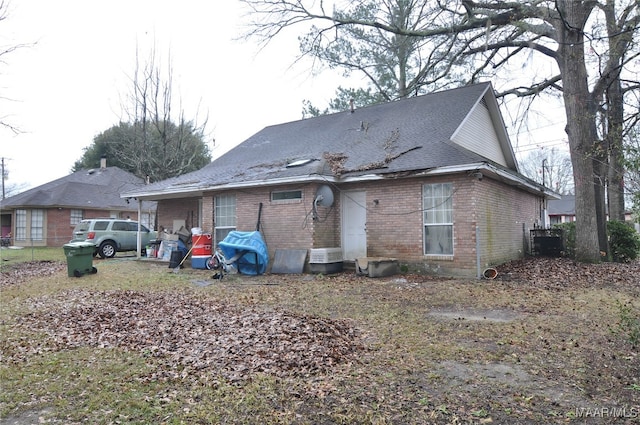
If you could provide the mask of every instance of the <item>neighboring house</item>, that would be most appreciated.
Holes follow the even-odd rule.
[[[81,220],[85,218],[110,217],[138,219],[138,203],[131,203],[120,196],[121,192],[145,185],[144,180],[117,167],[107,167],[104,158],[99,169],[79,171],[0,201],[2,232],[3,237],[11,233],[11,243],[16,246],[61,246],[71,240],[74,227]],[[142,222],[147,226],[154,227],[156,202],[145,202],[141,211]]]
[[[565,223],[575,221],[575,195],[562,195],[561,199],[549,200],[547,213],[548,213],[550,225]]]
[[[553,200],[548,200],[548,214],[551,225],[571,222],[575,222],[575,195],[562,195],[561,199]],[[640,232],[640,225],[637,223],[633,223],[632,213],[628,211],[625,214],[625,222],[632,223],[635,229]]]
[[[169,229],[181,225],[198,227],[213,234],[214,243],[220,242],[230,230],[253,231],[259,226],[272,259],[276,250],[340,247],[344,261],[351,261],[363,257],[388,257],[397,259],[410,270],[464,276],[479,276],[486,267],[524,256],[529,246],[529,229],[542,224],[546,199],[558,197],[555,193],[520,174],[491,84],[483,83],[460,88],[273,126],[265,128],[200,170],[123,193],[123,197],[158,201],[158,225]]]

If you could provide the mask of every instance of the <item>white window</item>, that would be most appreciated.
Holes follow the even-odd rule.
[[[27,220],[27,211],[19,208],[16,212],[15,236],[15,240],[18,240],[22,241],[26,240]]]
[[[216,245],[226,237],[228,233],[236,229],[236,199],[235,195],[220,195],[215,197],[215,207],[214,211],[215,229],[215,243]]]
[[[44,210],[40,209],[32,209],[31,212],[31,240],[36,241],[42,241],[44,236]]]
[[[424,251],[425,255],[453,256],[453,204],[452,200],[453,192],[453,185],[450,183],[438,183],[436,184],[428,184],[423,186],[423,212],[424,234]]]
[[[154,223],[154,215],[150,212],[142,212],[140,218],[140,222],[141,224],[149,229],[153,230],[155,228]]]
[[[83,219],[83,210],[75,209],[71,209],[70,212],[70,224],[75,226],[77,224]]]

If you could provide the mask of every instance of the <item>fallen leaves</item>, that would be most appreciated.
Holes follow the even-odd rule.
[[[5,393],[26,394],[15,399],[26,407],[32,384],[44,388],[40,404],[50,406],[52,399],[65,399],[66,407],[52,413],[60,417],[94,409],[81,422],[119,421],[204,423],[218,416],[219,422],[310,423],[362,422],[393,423],[564,423],[569,419],[562,414],[595,399],[603,405],[637,405],[638,357],[623,338],[610,332],[616,318],[615,299],[638,304],[638,264],[578,265],[566,259],[532,258],[501,265],[496,280],[459,280],[410,275],[373,279],[346,272],[333,275],[287,275],[235,276],[206,288],[186,286],[163,266],[155,275],[144,263],[128,262],[119,277],[135,272],[140,281],[134,286],[120,285],[120,277],[105,282],[66,278],[55,287],[45,278],[29,283],[29,290],[7,288],[7,308],[0,324],[0,361],[11,380]],[[145,397],[141,413],[104,395],[114,388]],[[432,311],[466,311],[481,315],[482,320],[435,320]],[[71,401],[68,387],[85,388],[90,379],[94,393],[86,405],[84,394]],[[63,357],[65,368],[73,368],[75,361],[91,360],[79,366],[82,372],[72,376],[57,364]],[[496,310],[516,315],[507,321],[487,321]],[[155,403],[176,416],[153,416],[148,407]],[[22,275],[41,276],[42,265],[34,262]],[[349,319],[332,320],[326,318],[358,318],[358,327]],[[57,383],[41,372],[57,374]],[[25,371],[34,378],[25,382]],[[240,385],[226,385],[225,378]],[[175,282],[157,280],[167,276]],[[138,393],[129,389],[150,389]]]
[[[569,288],[586,287],[593,288],[598,287],[617,286],[640,290],[640,262],[624,263],[602,263],[596,264],[580,263],[568,258],[534,257],[529,257],[522,259],[508,262],[495,268],[498,272],[497,281],[515,281],[519,283],[546,289],[559,290]]]
[[[210,371],[231,380],[244,380],[256,373],[264,373],[276,376],[306,376],[327,372],[337,365],[354,361],[365,348],[358,330],[347,320],[334,320],[279,311],[229,305],[187,293],[118,291],[94,292],[83,290],[73,290],[34,300],[31,307],[33,311],[19,320],[16,331],[46,332],[45,346],[31,345],[29,340],[21,339],[19,346],[3,347],[3,356],[15,361],[41,351],[68,349],[83,346],[132,350],[155,359],[159,367],[150,379],[179,378],[202,371]]]
[[[49,276],[67,268],[66,262],[54,261],[29,261],[31,262],[19,263],[14,265],[8,266],[3,265],[3,269],[0,275],[0,287],[21,283],[35,277]]]

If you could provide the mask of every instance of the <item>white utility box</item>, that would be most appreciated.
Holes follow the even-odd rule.
[[[342,248],[318,248],[316,249],[310,249],[309,260],[309,267],[311,272],[316,273],[325,273],[323,274],[336,273],[342,271],[343,267]]]

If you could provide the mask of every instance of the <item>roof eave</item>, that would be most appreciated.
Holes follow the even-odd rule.
[[[349,183],[384,180],[389,177],[385,173],[372,173],[354,176],[344,176],[340,177],[316,174],[275,179],[252,181],[237,182],[213,185],[159,189],[152,191],[131,192],[123,193],[121,198],[135,198],[139,200],[159,200],[203,196],[205,192],[209,192],[293,184],[326,182],[339,183]],[[411,177],[443,175],[462,173],[480,172],[487,176],[500,180],[510,185],[519,187],[531,193],[542,196],[548,199],[561,199],[561,195],[545,187],[518,175],[503,170],[485,162],[477,162],[468,164],[433,168],[412,173]]]
[[[465,172],[470,173],[480,172],[488,177],[492,177],[512,186],[516,186],[534,194],[543,196],[548,199],[560,199],[561,195],[545,187],[534,182],[530,181],[522,176],[511,173],[484,162],[445,167],[440,167],[428,170],[421,173],[426,176],[452,174]]]
[[[316,174],[311,174],[306,176],[301,176],[264,180],[248,181],[208,185],[202,185],[191,187],[182,187],[159,189],[154,191],[128,192],[121,194],[121,198],[135,198],[143,200],[159,200],[180,198],[198,196],[202,196],[206,192],[253,188],[278,185],[307,183],[320,182],[334,182],[338,180],[331,176],[323,176]]]

